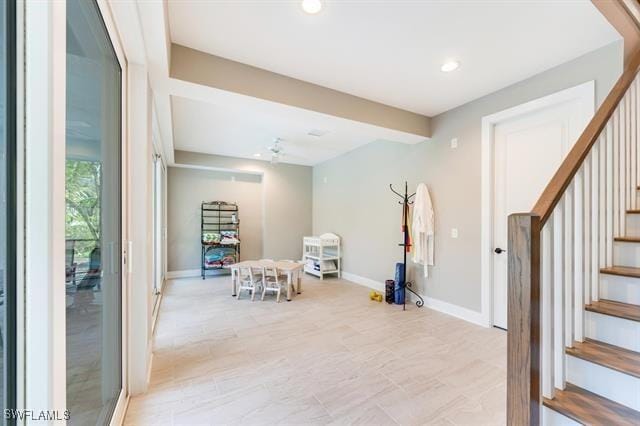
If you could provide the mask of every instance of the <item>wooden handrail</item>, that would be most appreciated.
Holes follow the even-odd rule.
[[[581,166],[623,97],[634,80],[640,68],[640,50],[635,53],[622,74],[581,135],[560,166],[536,203],[531,213],[532,215],[540,217],[541,227],[545,224]]]
[[[632,19],[638,28],[640,28],[640,1],[636,0],[622,0],[621,3],[623,7],[626,12]]]

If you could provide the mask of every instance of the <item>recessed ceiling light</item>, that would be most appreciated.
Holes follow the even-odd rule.
[[[441,68],[442,73],[443,72],[450,72],[455,70],[459,68],[459,62],[457,61],[451,60],[453,61],[448,61],[443,64]]]
[[[303,0],[302,3],[302,8],[306,13],[311,14],[315,14],[319,12],[322,8],[322,4],[320,0]]]
[[[261,157],[261,153],[256,153],[255,152],[254,157]]]

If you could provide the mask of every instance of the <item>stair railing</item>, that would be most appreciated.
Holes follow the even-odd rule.
[[[560,166],[531,211],[509,215],[508,223],[508,341],[507,414],[508,424],[520,426],[540,424],[542,398],[553,398],[555,390],[565,388],[565,348],[572,346],[574,341],[583,341],[585,333],[584,306],[598,300],[599,269],[613,264],[613,238],[624,234],[626,210],[637,208],[636,189],[640,180],[640,143],[640,82],[638,77],[640,51],[633,56],[615,85]]]

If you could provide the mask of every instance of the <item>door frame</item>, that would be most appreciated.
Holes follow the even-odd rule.
[[[121,316],[120,320],[121,336],[121,390],[115,406],[112,411],[109,421],[110,425],[118,425],[123,423],[129,400],[128,377],[128,335],[129,327],[128,316],[129,286],[131,274],[131,262],[125,262],[129,257],[131,243],[129,235],[131,217],[129,199],[129,154],[128,131],[128,69],[126,56],[122,44],[111,10],[106,0],[95,0],[97,5],[121,69],[121,95],[120,99],[121,107],[120,135],[121,139],[120,154],[120,162],[121,176],[120,180],[121,202],[121,291],[120,297],[121,305]]]
[[[494,130],[497,125],[505,121],[551,107],[578,100],[582,105],[585,116],[585,125],[590,121],[595,111],[595,81],[591,80],[581,84],[486,116],[482,118],[481,143],[481,242],[480,247],[481,269],[481,316],[484,324],[488,327],[493,326],[493,288],[494,204],[495,199],[494,188],[495,169],[494,158]]]
[[[152,300],[152,310],[151,331],[154,332],[159,307],[162,296],[162,291],[166,274],[165,261],[166,254],[165,243],[166,213],[165,215],[166,197],[166,182],[167,166],[161,151],[155,124],[152,127],[152,150],[154,159],[153,168],[152,190],[154,194],[153,199],[152,215],[153,231],[154,235],[153,240],[153,289],[156,290],[156,283],[159,282],[159,287]],[[161,170],[160,176],[160,193],[158,194],[157,189],[158,181],[157,171],[158,163]],[[155,108],[152,108],[152,122],[155,122]],[[160,216],[159,233],[156,233],[158,224],[158,216]],[[158,201],[155,197],[161,196],[161,203],[158,207]],[[159,206],[160,213],[156,210]],[[161,276],[155,276],[159,272]]]

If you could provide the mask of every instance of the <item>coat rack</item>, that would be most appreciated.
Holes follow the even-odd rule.
[[[409,201],[415,196],[415,193],[408,195],[408,186],[405,180],[405,186],[404,195],[396,191],[391,184],[389,186],[392,192],[394,193],[403,200],[397,202],[403,206],[403,223],[402,227],[403,235],[403,243],[398,244],[403,248],[403,269],[404,283],[400,285],[396,291],[403,290],[401,289],[407,290],[414,294],[418,299],[415,303],[419,308],[424,306],[424,299],[412,289],[412,283],[407,280],[407,252],[411,246],[408,225],[409,205],[413,204],[413,201]],[[406,290],[404,293],[403,310],[406,310]]]

